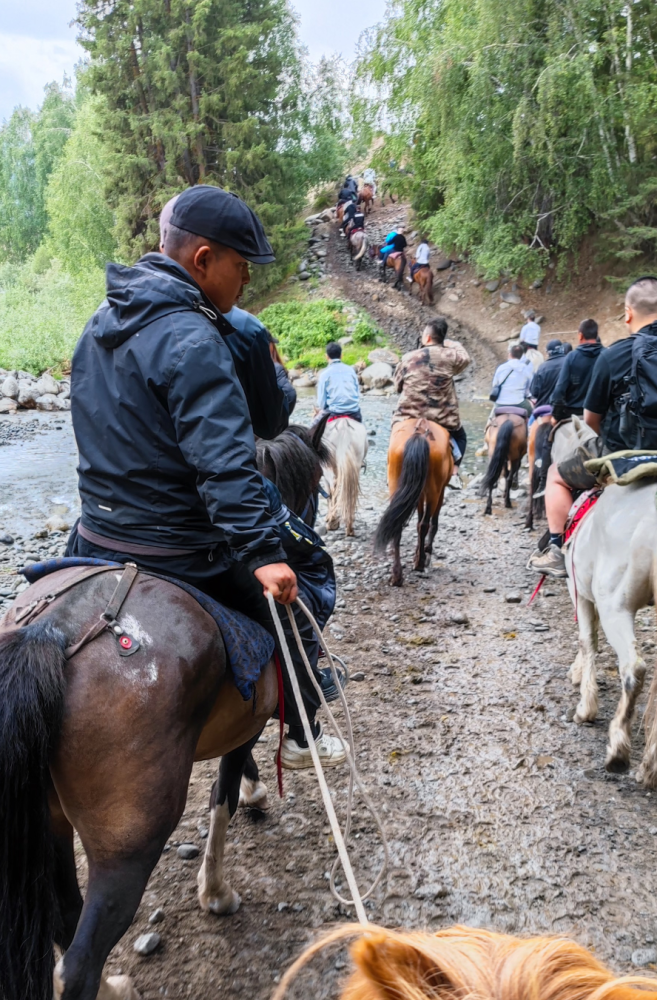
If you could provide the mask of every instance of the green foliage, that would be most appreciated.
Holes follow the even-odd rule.
[[[74,106],[70,91],[53,83],[47,86],[42,108],[36,114],[22,107],[16,108],[10,118],[0,129],[0,260],[20,261],[36,250],[45,232],[47,221],[45,202],[45,191],[49,176],[61,155],[69,135],[74,113]]]
[[[107,261],[115,257],[116,246],[113,234],[114,218],[105,198],[107,155],[98,133],[96,99],[88,98],[79,109],[73,131],[55,170],[50,176],[46,196],[46,204],[49,222],[47,247],[50,253],[59,260],[66,271],[73,274],[104,266]]]
[[[366,356],[380,333],[367,316],[360,316],[354,324],[353,314],[345,312],[345,304],[339,300],[316,300],[311,302],[289,301],[268,306],[259,313],[259,319],[280,342],[281,351],[294,367],[321,367],[326,364],[325,347],[331,341],[336,341],[348,335],[353,338],[355,344],[344,347],[343,359],[347,363],[352,364]],[[353,326],[353,331],[347,335],[347,326]]]
[[[386,136],[377,154],[382,175],[388,170],[412,199],[416,211],[435,239],[447,250],[469,253],[484,273],[495,277],[501,270],[539,272],[552,255],[563,259],[575,253],[590,226],[634,227],[635,244],[647,247],[644,228],[654,226],[654,199],[645,186],[652,178],[657,143],[653,120],[657,104],[657,9],[651,0],[576,0],[470,0],[392,0],[385,23],[377,32],[359,70],[364,80],[380,89],[378,111],[385,110]]]
[[[308,71],[304,83],[301,124],[305,139],[306,152],[304,160],[307,173],[306,184],[311,187],[324,182],[335,182],[345,170],[352,152],[350,148],[351,123],[348,105],[348,95],[349,81],[347,72],[341,57],[335,56],[331,58],[322,57],[319,63]]]
[[[103,270],[97,269],[69,276],[57,261],[44,269],[44,259],[39,254],[22,265],[4,264],[0,269],[0,367],[11,369],[23,369],[38,374],[47,368],[61,370],[70,359],[77,340],[87,322],[104,297],[105,283]]]

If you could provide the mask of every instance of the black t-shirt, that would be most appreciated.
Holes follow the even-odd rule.
[[[610,452],[626,449],[627,445],[621,437],[619,428],[620,414],[615,404],[617,399],[627,390],[625,378],[631,374],[632,364],[632,349],[633,337],[628,337],[615,343],[600,353],[592,374],[585,402],[585,409],[605,417],[602,429],[602,434],[605,446]]]
[[[399,233],[392,239],[391,244],[393,248],[393,252],[400,252],[404,250],[407,246],[407,241],[404,235]]]

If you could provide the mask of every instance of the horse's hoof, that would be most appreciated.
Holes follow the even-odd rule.
[[[605,768],[607,772],[615,774],[624,774],[628,772],[630,764],[629,765],[629,760],[616,756],[614,756],[607,759],[605,763]]]
[[[247,808],[254,808],[264,812],[269,809],[267,787],[264,782],[243,777],[240,785],[239,806]]]
[[[134,987],[131,978],[125,975],[109,976],[104,984],[102,984],[98,996],[98,1000],[132,1000],[140,1000],[140,996]],[[103,985],[107,986],[113,992],[103,991]]]
[[[392,577],[390,582],[391,586],[398,587],[402,587],[403,585],[403,578],[398,578]]]
[[[573,716],[573,722],[579,725],[588,724],[593,724],[595,721],[597,712],[585,712],[580,710],[579,705]]]
[[[199,891],[198,898],[202,910],[218,915],[232,915],[236,913],[241,904],[241,898],[238,893],[229,886],[227,884],[222,892],[215,895],[209,895],[202,891]]]

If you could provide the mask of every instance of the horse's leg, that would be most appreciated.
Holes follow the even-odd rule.
[[[327,530],[332,531],[338,530],[340,525],[337,502],[337,476],[331,487],[328,500],[328,505],[326,521]]]
[[[492,515],[492,498],[493,488],[491,487],[488,492],[488,497],[484,513],[486,515]]]
[[[259,734],[249,742],[225,755],[221,760],[218,777],[213,786],[210,804],[211,812],[210,827],[204,859],[198,874],[198,896],[201,909],[220,915],[233,914],[239,907],[241,899],[225,880],[223,872],[226,832],[231,819],[237,808],[243,771],[247,760],[253,747],[259,738]]]
[[[577,614],[579,633],[579,649],[576,659],[571,668],[571,676],[573,683],[580,682],[580,700],[574,715],[575,723],[593,722],[597,716],[598,708],[598,689],[595,662],[595,637],[597,620],[595,606],[593,602],[578,595]]]
[[[634,613],[628,608],[618,608],[599,606],[600,621],[603,625],[606,636],[618,656],[622,692],[618,707],[610,726],[606,761],[605,766],[608,771],[615,773],[623,773],[629,768],[631,744],[631,724],[637,700],[642,689],[646,670],[645,663],[637,652],[634,630]]]
[[[255,808],[263,812],[268,809],[268,793],[267,786],[260,780],[258,768],[252,753],[249,753],[245,765],[240,787],[239,806]]]
[[[430,564],[433,551],[433,545],[437,531],[440,508],[439,504],[432,516],[425,549],[425,553],[427,558],[427,565]]]
[[[391,585],[401,587],[403,584],[403,571],[400,552],[401,534],[400,536],[393,540],[393,559],[391,581]]]
[[[512,508],[510,494],[517,463],[508,463],[505,470],[505,481],[504,504],[505,508],[510,509]]]
[[[418,521],[417,530],[418,538],[415,557],[414,568],[417,572],[424,572],[426,565],[426,556],[425,543],[431,520],[430,505],[425,501],[423,504],[421,500],[421,507],[418,511]]]

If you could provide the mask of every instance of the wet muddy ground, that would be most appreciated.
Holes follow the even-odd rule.
[[[340,578],[339,605],[327,631],[331,645],[363,679],[348,686],[360,771],[381,813],[392,854],[388,878],[367,904],[371,919],[389,925],[441,927],[458,921],[516,933],[554,932],[572,935],[620,970],[657,963],[657,896],[654,891],[657,802],[628,776],[607,776],[603,764],[607,729],[620,693],[615,661],[603,639],[600,660],[601,705],[598,723],[578,728],[571,720],[577,699],[566,675],[576,650],[576,626],[564,583],[547,584],[531,609],[526,603],[537,580],[524,566],[537,538],[523,531],[524,498],[507,511],[497,502],[488,519],[474,490],[449,494],[441,519],[433,564],[423,576],[411,572],[414,526],[404,536],[405,588],[390,588],[388,563],[370,557],[370,537],[385,500],[385,455],[391,399],[364,398],[365,425],[375,431],[355,539],[336,532],[327,537]],[[110,957],[107,971],[131,973],[143,998],[268,997],[284,969],[321,927],[353,916],[331,898],[327,879],[335,852],[313,773],[285,773],[284,799],[275,797],[276,726],[268,726],[255,753],[271,793],[267,815],[240,810],[228,832],[227,875],[244,902],[235,917],[218,918],[200,913],[195,897],[199,859],[184,861],[175,852],[180,843],[192,843],[203,849],[214,763],[195,766],[185,813],[153,874],[132,927]],[[0,550],[1,580],[16,580],[11,571],[25,555],[50,551],[57,543],[28,537],[52,505],[74,494],[68,417],[58,432],[48,421],[26,434],[25,449],[46,433],[51,474],[41,476],[38,449],[9,494],[2,479],[2,518],[22,518],[24,538]],[[350,848],[358,878],[364,885],[380,863],[381,850],[371,819],[359,811]],[[331,998],[345,969],[343,955],[332,956],[297,995]],[[160,950],[142,959],[131,948],[157,908],[163,909]],[[473,453],[481,438],[482,407],[469,401],[478,393],[474,381],[462,393],[471,427],[470,472],[477,471]],[[637,630],[648,664],[654,660],[655,636],[652,610],[638,616]],[[347,775],[341,768],[328,773],[339,812],[344,812]],[[640,758],[643,737],[635,723],[633,769]],[[0,449],[0,463],[17,444],[10,439]]]

